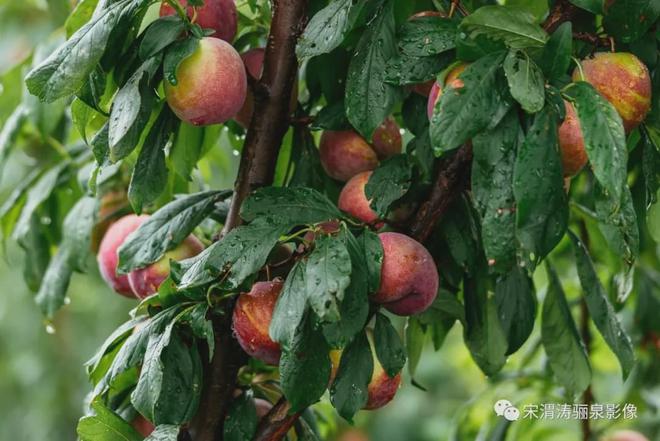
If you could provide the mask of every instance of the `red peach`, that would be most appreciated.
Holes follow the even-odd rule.
[[[350,429],[347,431],[342,433],[341,437],[336,441],[371,441],[367,434],[363,431],[358,429]]]
[[[648,68],[633,54],[621,52],[617,53],[598,52],[591,58],[582,61],[581,66],[585,81],[589,82],[599,93],[613,105],[623,120],[624,129],[629,132],[636,127],[643,121],[651,106],[651,79]],[[583,80],[580,69],[576,69],[573,73],[573,81]]]
[[[245,102],[247,90],[247,82],[245,70],[240,56],[230,44],[218,38],[207,37],[200,39],[199,46],[192,55],[184,60],[180,65],[177,72],[177,85],[172,85],[169,81],[165,81],[165,93],[169,106],[180,119],[194,125],[205,125],[222,123],[235,116]]]
[[[366,140],[352,130],[346,131],[324,131],[321,137],[320,146],[320,157],[322,166],[328,175],[337,180],[342,181],[347,181],[358,173],[375,169],[378,165],[378,158],[376,153]]]
[[[137,414],[131,423],[132,427],[143,437],[148,437],[155,429],[154,425],[140,414]]]
[[[444,82],[444,86],[450,86],[453,88],[460,88],[464,86],[463,82],[459,77],[469,64],[465,63],[461,63],[450,71],[447,75]],[[443,90],[443,86],[436,81],[430,91],[427,108],[427,113],[430,120],[432,118],[434,109],[437,102],[441,97]]]
[[[113,189],[101,196],[97,223],[93,227],[91,238],[91,247],[93,252],[97,253],[101,241],[109,227],[118,217],[123,208],[128,208],[127,192],[123,189]]]
[[[389,116],[385,120],[374,132],[372,139],[372,147],[379,159],[386,159],[397,154],[400,154],[402,150],[402,137],[400,132],[400,128],[396,121],[393,117]]]
[[[197,8],[196,23],[200,25],[202,28],[215,30],[214,37],[230,42],[234,39],[237,29],[237,11],[234,0],[204,0],[204,5]],[[178,13],[169,3],[163,2],[160,9],[160,17],[174,15]],[[188,17],[194,17],[194,8],[188,5],[187,0],[179,0],[181,4],[186,10]]]
[[[97,257],[100,272],[105,282],[118,293],[128,297],[134,298],[134,294],[131,289],[127,275],[118,275],[116,271],[118,262],[117,250],[123,243],[127,236],[138,228],[148,217],[131,214],[121,218],[110,226],[102,239]]]
[[[276,279],[269,282],[258,282],[254,284],[249,292],[240,294],[235,305],[232,320],[232,326],[238,342],[248,355],[272,365],[278,365],[281,353],[280,345],[269,337],[269,329],[275,305],[283,286],[282,280]]]
[[[369,200],[367,200],[365,192],[365,187],[372,173],[371,171],[366,171],[358,174],[352,177],[344,186],[339,196],[338,207],[345,212],[365,223],[372,224],[378,220],[378,214],[371,209]]]
[[[438,272],[432,257],[428,251],[422,244],[403,234],[392,232],[379,233],[379,235],[383,248],[383,261],[381,269],[381,278],[379,290],[372,297],[373,301],[382,305],[392,313],[404,316],[416,314],[426,310],[433,302],[437,295],[439,284]]]
[[[204,247],[202,243],[193,235],[189,235],[183,242],[173,249],[169,251],[158,261],[144,268],[137,269],[132,271],[128,274],[128,281],[133,292],[138,298],[143,299],[157,292],[160,285],[168,276],[170,271],[170,260],[180,261],[194,256],[203,251]]]
[[[588,158],[586,153],[583,135],[580,127],[580,123],[573,105],[567,101],[564,101],[566,111],[566,115],[563,123],[559,126],[558,135],[559,147],[564,176],[574,176],[582,169],[587,162]]]
[[[241,55],[247,73],[253,80],[260,80],[262,76],[265,53],[265,48],[256,48],[248,51]],[[238,123],[244,128],[248,127],[251,119],[254,107],[254,97],[252,91],[248,88],[246,99],[242,107],[234,119]],[[298,92],[295,84],[290,99],[289,109],[290,113],[294,112],[297,106]]]
[[[621,430],[623,431],[618,431],[607,437],[605,441],[648,441],[648,438],[642,434],[638,432],[630,430]]]

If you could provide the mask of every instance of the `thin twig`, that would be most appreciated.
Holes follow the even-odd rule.
[[[588,306],[584,297],[580,300],[580,329],[581,337],[584,343],[587,356],[591,354],[592,338],[590,328],[590,316]],[[581,220],[579,224],[580,234],[581,240],[585,248],[588,250],[590,249],[590,240],[585,221]],[[589,418],[581,419],[581,424],[583,439],[583,441],[590,441],[592,436],[592,432]],[[583,393],[582,399],[582,403],[590,407],[594,401],[594,394],[590,383]]]
[[[284,438],[299,417],[301,413],[290,413],[290,404],[282,397],[266,415],[261,419],[255,436],[252,441],[278,441]]]

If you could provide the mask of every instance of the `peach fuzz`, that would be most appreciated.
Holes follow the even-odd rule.
[[[322,166],[328,175],[337,180],[345,182],[358,173],[375,169],[378,165],[378,158],[376,153],[366,140],[352,130],[346,131],[324,131],[321,137],[320,146],[320,157]]]
[[[206,37],[200,40],[198,48],[192,54],[181,63],[177,71],[177,85],[172,85],[168,80],[164,81],[165,87],[165,93],[169,106],[180,119],[194,125],[205,125],[222,123],[235,116],[245,102],[247,90],[247,82],[245,70],[240,56],[230,44],[218,38]]]
[[[588,158],[585,149],[585,145],[583,136],[574,106],[567,101],[564,101],[566,112],[565,118],[558,130],[558,135],[559,147],[564,176],[574,176],[582,169],[587,162]]]
[[[258,282],[254,284],[249,292],[240,294],[233,311],[232,324],[235,336],[243,349],[247,354],[268,364],[278,365],[281,353],[280,345],[269,337],[269,329],[276,302],[281,292],[283,285],[282,280],[276,279],[269,282]]]
[[[204,247],[202,243],[193,235],[189,235],[183,242],[173,249],[169,251],[158,261],[144,268],[137,269],[132,271],[128,274],[128,281],[133,292],[138,298],[143,299],[157,292],[163,281],[168,277],[170,270],[170,260],[180,261],[194,256],[203,251]]]
[[[388,116],[380,126],[376,128],[372,137],[372,147],[379,159],[386,159],[390,157],[401,153],[402,149],[402,138],[399,125],[393,117]]]
[[[428,251],[422,244],[403,234],[392,232],[386,232],[378,234],[383,248],[383,261],[381,269],[381,277],[379,290],[371,297],[373,301],[380,304],[394,314],[405,316],[416,314],[424,311],[432,304],[437,295],[439,284],[439,275],[432,257]]]
[[[623,120],[624,129],[629,132],[636,127],[643,121],[651,107],[651,93],[652,88],[649,70],[635,55],[623,52],[615,53],[598,52],[591,58],[581,61],[581,71],[577,67],[573,73],[573,81],[581,81],[584,73],[584,81],[588,82],[606,99],[613,105]]]
[[[368,224],[372,224],[378,221],[378,215],[371,209],[369,200],[367,200],[365,192],[365,187],[372,173],[371,171],[367,171],[358,174],[351,178],[345,185],[339,195],[338,206],[341,210],[361,221]]]
[[[216,32],[211,36],[230,42],[234,39],[237,31],[237,21],[238,23],[237,11],[234,0],[204,0],[204,5],[197,8],[196,15],[196,23],[204,29],[211,29]],[[163,1],[160,8],[160,17],[174,15],[178,12],[169,4]],[[180,4],[186,9],[187,16],[191,18],[195,15],[194,7],[188,5],[187,0],[179,0]]]
[[[100,244],[97,259],[98,264],[101,275],[108,285],[118,293],[128,297],[134,298],[134,294],[131,288],[127,275],[117,275],[118,256],[117,251],[123,243],[128,235],[137,229],[148,217],[131,214],[121,218],[111,225],[106,232]]]
[[[469,64],[465,63],[461,63],[450,71],[447,75],[444,82],[444,86],[450,86],[457,89],[463,87],[464,83],[459,77]],[[442,95],[443,91],[443,86],[436,81],[433,85],[428,96],[427,112],[429,119],[432,119],[435,106]]]
[[[263,67],[265,52],[265,48],[256,48],[248,51],[241,55],[246,71],[247,75],[256,81],[261,79],[263,72]],[[254,108],[254,96],[251,90],[248,89],[245,101],[240,110],[234,118],[235,121],[245,128],[249,126]],[[297,85],[294,84],[294,88],[291,95],[289,107],[289,112],[293,113],[297,106]]]

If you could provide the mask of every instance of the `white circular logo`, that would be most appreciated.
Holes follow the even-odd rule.
[[[499,416],[503,416],[507,408],[509,408],[513,406],[511,402],[507,400],[502,399],[502,400],[497,401],[494,406],[494,410],[497,415]]]
[[[512,406],[507,408],[504,412],[504,418],[509,421],[515,421],[519,419],[520,417],[520,411],[516,408]]]

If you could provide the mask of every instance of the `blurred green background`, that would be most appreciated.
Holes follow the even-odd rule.
[[[125,320],[135,302],[114,294],[101,280],[93,263],[88,275],[75,275],[70,290],[70,304],[61,311],[53,323],[45,323],[33,302],[33,295],[24,284],[21,274],[23,254],[14,243],[8,240],[0,266],[0,439],[9,441],[74,440],[77,421],[82,412],[84,398],[89,388],[83,364],[112,330]],[[387,441],[496,440],[505,427],[504,420],[495,417],[492,406],[498,399],[507,399],[518,405],[567,402],[560,390],[547,381],[549,376],[543,353],[538,347],[538,323],[535,333],[497,378],[486,379],[473,362],[462,342],[462,328],[457,324],[450,332],[441,350],[434,353],[430,344],[421,361],[415,380],[419,387],[412,386],[410,376],[405,376],[403,388],[391,404],[379,412],[361,412],[356,419],[356,426],[369,436],[351,438],[342,434],[349,427],[335,419],[330,406],[322,403],[316,407],[320,415],[328,416],[328,422],[320,426],[330,439]],[[18,74],[10,68],[30,56],[33,45],[46,39],[65,19],[69,0],[0,0],[0,85],[0,127],[20,99],[21,91],[10,78]],[[612,427],[629,426],[642,431],[653,441],[660,441],[659,417],[660,391],[657,378],[660,374],[657,352],[640,352],[641,365],[626,383],[622,382],[617,362],[602,340],[596,338],[593,345],[594,391],[598,403],[634,402],[640,409],[640,417],[634,421],[594,422],[597,432],[609,431]],[[582,439],[577,421],[520,421],[508,428],[507,441],[545,440],[570,441]],[[0,184],[0,204],[42,152],[24,151],[13,155]],[[565,245],[556,251],[554,261],[562,275],[562,283],[571,297],[578,295],[578,282]],[[226,171],[233,155],[229,143],[218,148],[226,154],[220,157]],[[633,308],[628,306],[623,314],[624,323],[630,328]],[[226,186],[232,182],[232,172],[217,177]],[[544,276],[539,273],[536,282],[539,287],[545,286]],[[404,322],[396,322],[401,329]]]

